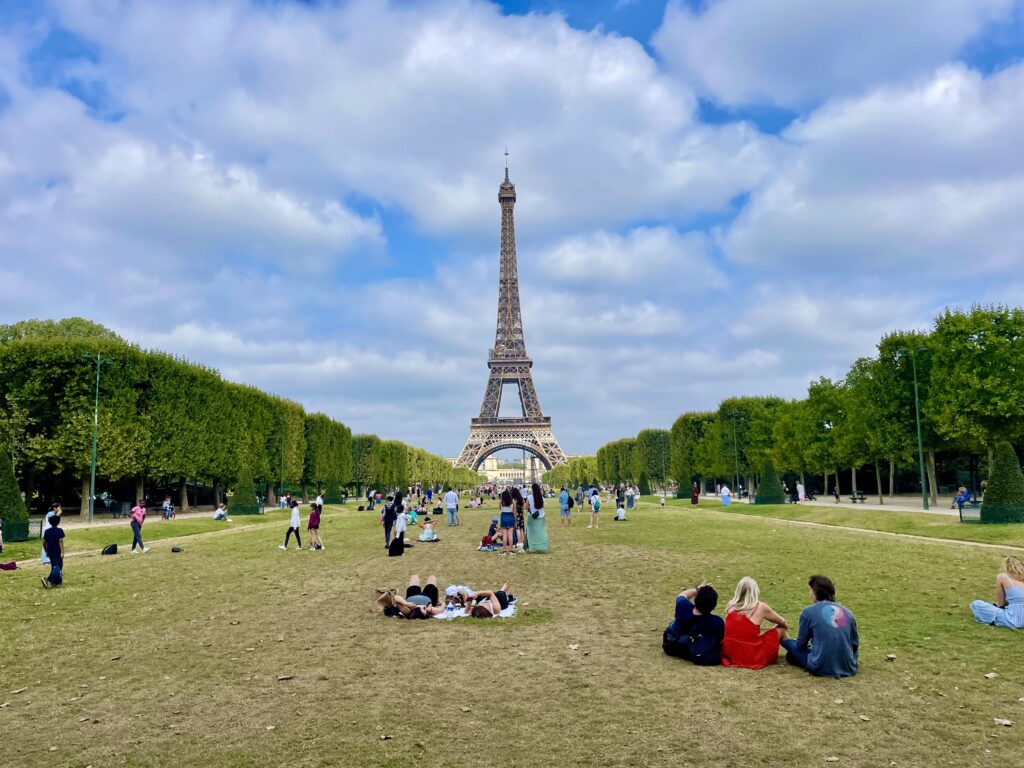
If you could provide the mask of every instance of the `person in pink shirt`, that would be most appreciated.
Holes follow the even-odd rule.
[[[149,552],[149,548],[144,545],[141,534],[141,530],[146,514],[145,499],[139,499],[137,505],[133,507],[130,513],[130,523],[133,534],[133,540],[131,550],[132,554],[136,553],[136,545],[141,553]]]
[[[314,502],[311,506],[310,514],[308,520],[308,531],[310,542],[309,550],[312,551],[324,549],[323,543],[319,533],[319,529],[321,520],[322,505]]]

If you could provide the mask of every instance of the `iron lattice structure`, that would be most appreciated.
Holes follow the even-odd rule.
[[[550,418],[544,415],[532,378],[532,360],[527,356],[521,315],[513,208],[516,201],[515,186],[510,182],[506,163],[504,183],[500,184],[498,198],[501,210],[500,266],[496,336],[488,359],[489,375],[479,416],[471,419],[470,435],[455,465],[476,470],[489,455],[506,448],[522,449],[538,457],[547,469],[565,462],[566,458],[552,432]],[[516,384],[523,413],[521,417],[503,417],[499,415],[503,390],[505,384]]]

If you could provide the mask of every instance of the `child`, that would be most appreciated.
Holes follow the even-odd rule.
[[[41,578],[44,588],[59,587],[62,583],[62,572],[64,552],[64,531],[59,527],[61,519],[59,515],[55,515],[50,518],[50,526],[43,535],[43,545],[46,551],[51,567],[49,575]]]
[[[310,541],[309,551],[315,551],[324,549],[323,543],[319,533],[320,519],[321,517],[322,505],[315,503],[311,506],[310,514],[308,520],[308,530]]]
[[[593,528],[599,528],[599,523],[598,525],[599,517],[598,517],[601,507],[600,493],[595,490],[591,497],[591,506],[592,510],[591,515],[591,524],[587,526],[588,529]]]
[[[619,501],[614,521],[626,521],[626,510],[623,502]]]
[[[286,550],[292,534],[294,533],[296,539],[298,551],[302,549],[300,533],[301,520],[299,506],[297,501],[293,499],[291,502],[291,513],[290,526],[287,532],[284,544],[278,546],[282,550]]]
[[[228,516],[227,511],[227,507],[226,503],[222,502],[215,511],[213,519],[216,520],[221,520],[231,522],[230,518]]]

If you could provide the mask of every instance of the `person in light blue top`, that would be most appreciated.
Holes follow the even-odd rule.
[[[827,576],[812,576],[808,582],[814,602],[803,610],[800,616],[798,637],[781,640],[781,644],[787,652],[787,662],[804,669],[816,676],[839,678],[855,675],[858,668],[859,637],[855,617],[846,607],[835,602],[835,587]]]
[[[975,620],[981,623],[1013,629],[1024,629],[1024,561],[1014,556],[1009,556],[1003,560],[1003,571],[996,576],[996,600],[994,604],[979,600],[973,601],[970,607]]]

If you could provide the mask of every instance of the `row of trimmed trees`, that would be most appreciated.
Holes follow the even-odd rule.
[[[475,484],[476,473],[454,470],[447,460],[400,442],[369,435],[352,435],[349,427],[324,415],[306,413],[300,404],[225,380],[213,369],[131,345],[101,326],[79,319],[58,321],[31,321],[0,327],[0,436],[26,499],[45,505],[70,478],[80,485],[83,511],[88,505],[97,363],[89,355],[101,357],[97,486],[131,483],[136,497],[144,496],[146,486],[177,487],[179,508],[188,509],[188,486],[212,487],[215,502],[241,478],[253,478],[271,503],[282,487],[321,490],[337,496],[347,487],[402,486],[413,482]],[[11,517],[3,502],[0,498],[0,517]]]
[[[918,438],[915,411],[915,379],[921,424],[920,435],[929,490],[934,503],[937,494],[936,453],[955,452],[976,457],[974,465],[986,464],[990,485],[985,504],[1016,504],[1024,521],[1024,496],[1014,502],[1012,493],[1001,489],[1017,487],[1016,480],[1003,478],[998,467],[1016,477],[1021,471],[1015,448],[1024,443],[1024,309],[976,306],[969,311],[948,310],[936,319],[930,332],[893,332],[879,341],[876,356],[857,360],[843,379],[820,378],[809,385],[806,397],[789,401],[775,397],[733,397],[723,400],[715,411],[686,412],[678,417],[670,430],[644,430],[635,437],[610,442],[596,452],[596,479],[610,483],[631,482],[656,486],[676,482],[679,495],[688,495],[690,483],[712,478],[732,478],[752,490],[768,468],[822,477],[824,491],[836,485],[840,471],[849,472],[849,485],[858,491],[858,469],[872,467],[879,499],[893,492],[896,472],[918,466]],[[883,485],[883,469],[888,471],[888,490]]]

